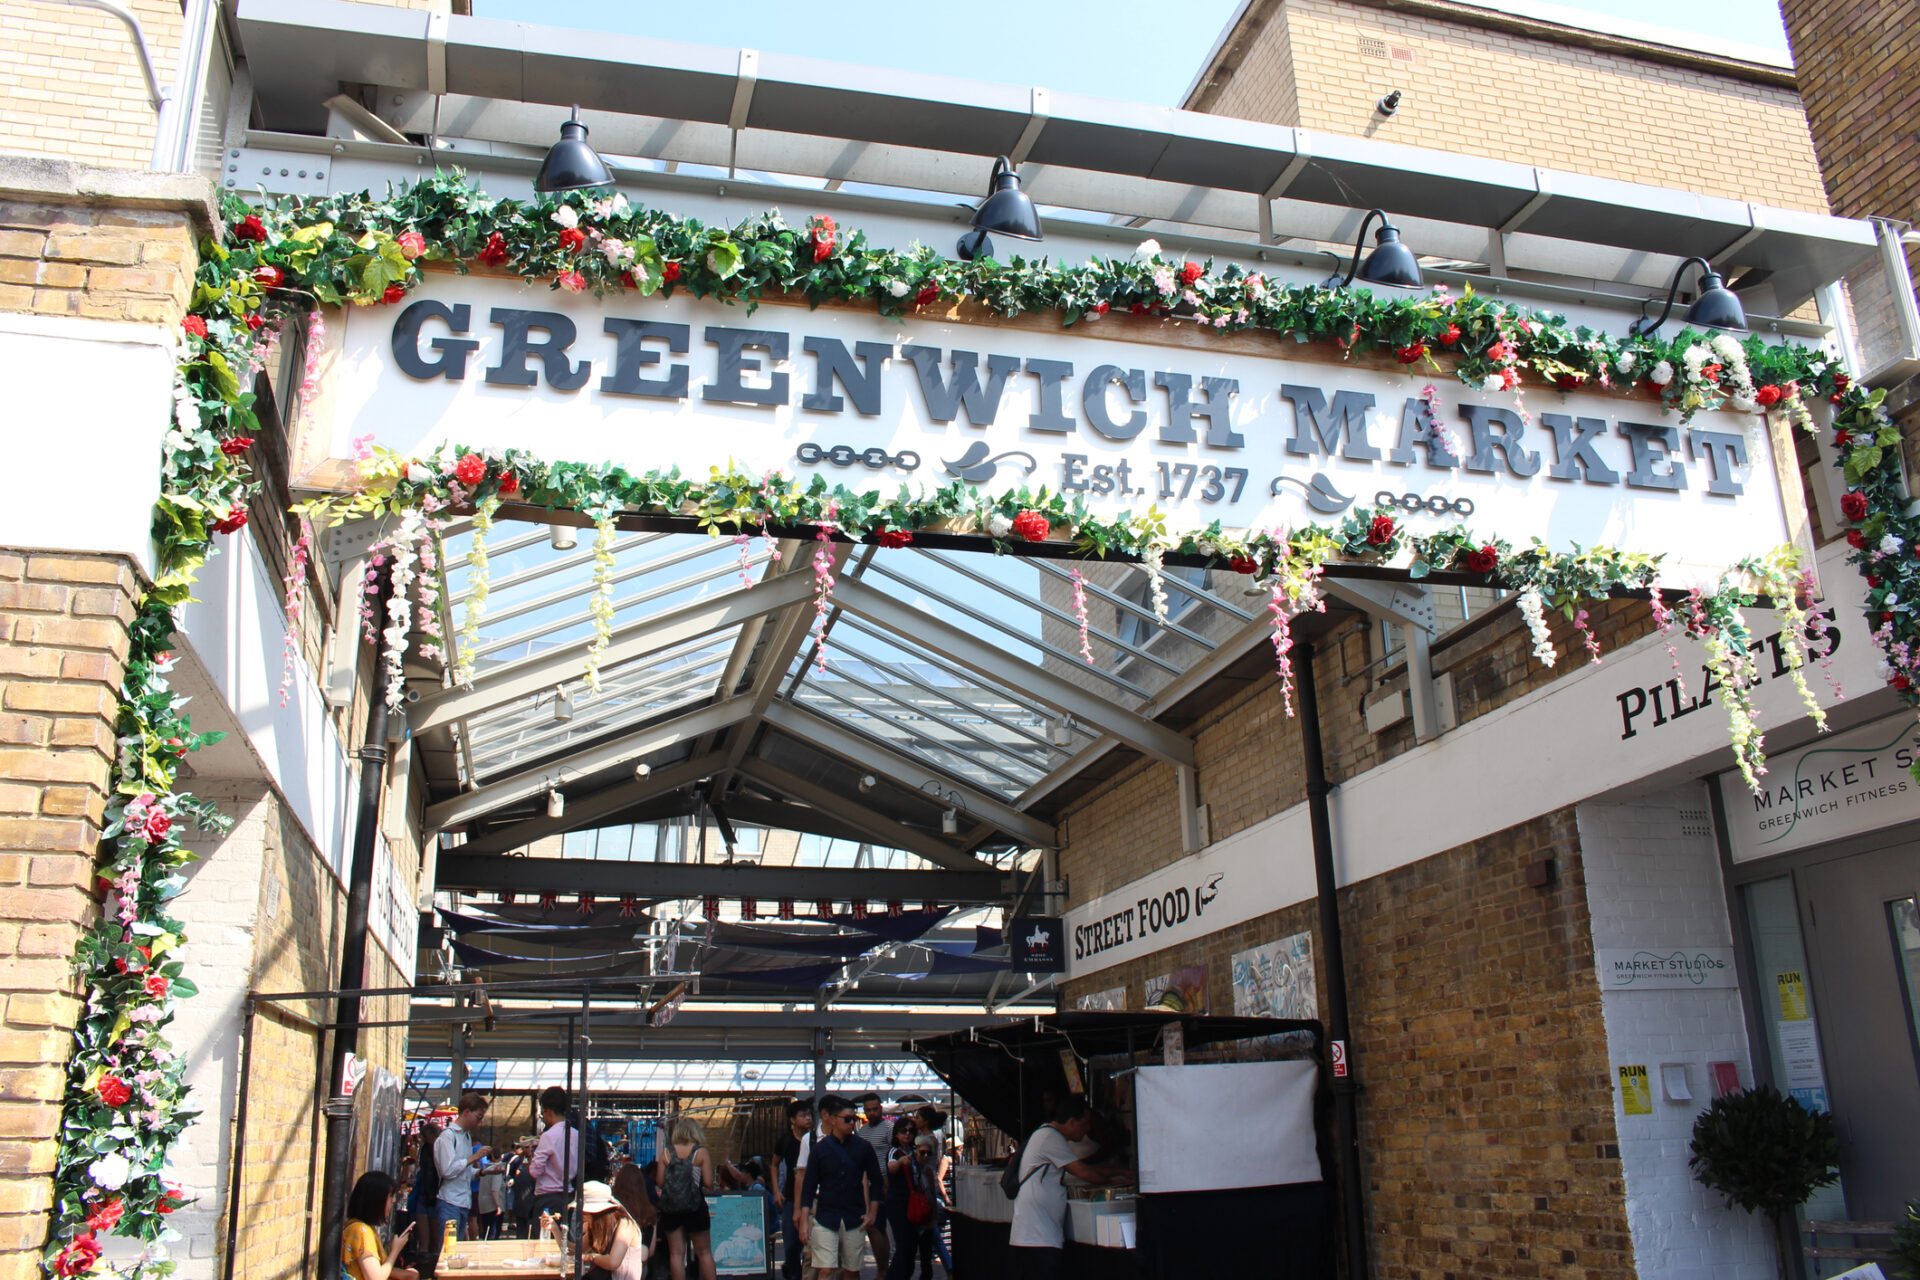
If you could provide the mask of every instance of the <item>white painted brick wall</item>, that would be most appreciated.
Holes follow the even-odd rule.
[[[1620,1064],[1645,1064],[1653,1080],[1653,1115],[1626,1116],[1616,1083],[1614,1104],[1637,1272],[1641,1280],[1772,1280],[1777,1274],[1773,1245],[1763,1223],[1725,1204],[1692,1180],[1687,1164],[1692,1124],[1711,1099],[1710,1062],[1735,1061],[1743,1084],[1753,1082],[1744,1017],[1737,989],[1603,992],[1603,1013],[1614,1080]],[[1731,946],[1731,934],[1705,786],[1692,784],[1626,803],[1587,803],[1576,809],[1595,949],[1628,947]],[[1671,1103],[1663,1098],[1659,1078],[1660,1063],[1686,1063],[1693,1103]]]

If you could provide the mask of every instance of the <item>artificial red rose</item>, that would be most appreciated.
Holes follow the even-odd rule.
[[[1011,522],[1011,532],[1028,541],[1035,542],[1045,540],[1050,532],[1050,523],[1043,514],[1032,510],[1025,510],[1016,515]]]
[[[185,1204],[187,1200],[181,1188],[168,1183],[164,1188],[161,1196],[155,1201],[155,1212],[162,1214],[170,1214]]]
[[[678,280],[682,273],[682,265],[677,261],[669,261],[663,264],[661,275],[663,283],[672,283]]]
[[[90,1231],[108,1231],[119,1222],[124,1212],[124,1206],[121,1200],[117,1197],[95,1207],[88,1215],[87,1226]]]
[[[1844,448],[1850,444],[1851,440],[1851,434],[1844,430],[1836,433],[1834,442],[1835,446]]]
[[[479,455],[468,453],[460,456],[453,469],[453,475],[460,483],[470,488],[477,486],[486,476],[486,463]]]
[[[277,288],[284,284],[285,274],[280,268],[270,265],[263,265],[256,268],[253,274],[254,280],[260,285],[271,288]]]
[[[1843,392],[1835,392],[1829,396],[1829,403],[1837,406],[1841,404],[1845,398]]]
[[[1516,350],[1512,343],[1503,338],[1488,347],[1486,354],[1489,359],[1498,362],[1513,358]]]
[[[228,534],[235,533],[247,524],[247,511],[243,505],[236,503],[230,509],[226,516],[214,521],[212,527],[217,533]]]
[[[881,547],[900,548],[911,544],[913,537],[911,531],[900,529],[882,529],[876,533],[876,539]]]
[[[1905,674],[1896,674],[1892,679],[1891,684],[1899,691],[1906,692],[1911,689],[1911,681]]]
[[[1241,574],[1251,576],[1258,573],[1258,564],[1254,559],[1244,556],[1234,556],[1229,559],[1228,567],[1231,571]]]
[[[569,271],[556,276],[557,283],[568,291],[576,294],[584,291],[588,285],[585,279],[579,272]]]
[[[510,496],[519,492],[520,486],[517,476],[507,472],[500,477],[498,488],[499,494]]]
[[[490,235],[479,255],[480,262],[490,266],[502,265],[508,258],[508,250],[504,239],[500,233],[496,232]]]
[[[1880,615],[1880,620],[1883,625],[1892,625],[1895,615],[1890,611],[1883,611]]]
[[[164,811],[156,807],[147,810],[142,830],[149,844],[162,843],[171,829],[172,820]]]
[[[1150,309],[1147,305],[1140,303],[1135,303],[1130,305],[1129,310],[1131,314],[1138,315],[1150,314]]]
[[[1556,376],[1556,384],[1559,389],[1566,391],[1576,388],[1585,380],[1583,375],[1577,373],[1567,372]]]
[[[586,234],[577,227],[564,228],[559,234],[558,239],[560,247],[573,253],[586,243]]]
[[[1103,300],[1096,303],[1090,310],[1097,316],[1103,316],[1109,313],[1110,307],[1108,302]]]
[[[90,1272],[100,1256],[101,1247],[92,1232],[86,1232],[75,1237],[58,1255],[54,1264],[55,1274],[62,1277],[76,1277]]]
[[[914,297],[914,305],[919,306],[927,305],[938,300],[940,296],[940,289],[938,285],[933,283],[929,283],[922,286],[916,293]]]
[[[1843,392],[1849,388],[1851,384],[1849,376],[1843,372],[1836,372],[1834,376],[1833,381],[1836,390]]]
[[[235,436],[222,441],[220,447],[222,454],[229,457],[234,457],[242,455],[249,451],[255,442],[253,437]]]
[[[619,278],[620,284],[625,288],[637,288],[638,283],[632,271],[627,270],[622,272]]]
[[[1403,364],[1413,364],[1428,354],[1428,349],[1425,344],[1416,342],[1397,349],[1396,354],[1398,361]]]
[[[265,322],[259,314],[254,312],[249,312],[243,317],[243,322],[249,331],[257,331],[263,327]]]
[[[1376,515],[1369,524],[1366,535],[1366,540],[1369,545],[1378,547],[1387,545],[1394,538],[1396,525],[1392,517],[1385,515]]]
[[[1192,262],[1185,262],[1178,273],[1181,284],[1189,287],[1198,280],[1204,272],[1200,264]]]
[[[1850,521],[1859,521],[1865,519],[1868,511],[1867,499],[1864,493],[1858,490],[1850,490],[1842,494],[1841,503],[1842,514]]]
[[[1472,572],[1481,574],[1492,573],[1498,566],[1498,549],[1490,544],[1468,552],[1466,556],[1467,567]]]
[[[178,737],[171,737],[164,742],[167,747],[177,753],[183,753],[187,750],[185,741]]]
[[[163,999],[167,996],[170,984],[168,979],[162,974],[154,973],[148,975],[144,982],[143,987],[145,994],[156,999]]]
[[[426,249],[425,237],[417,231],[410,230],[396,237],[396,243],[402,254],[408,260],[417,259]]]
[[[1847,530],[1846,539],[1850,547],[1857,550],[1863,550],[1865,546],[1864,535],[1859,528]]]
[[[392,283],[385,287],[380,301],[387,304],[397,303],[405,297],[405,289],[399,283]]]
[[[832,216],[816,216],[809,225],[813,249],[814,262],[819,263],[830,257],[834,249],[837,226]]]
[[[1462,330],[1457,324],[1449,323],[1444,333],[1440,335],[1440,341],[1443,345],[1452,346],[1462,337]]]
[[[96,1085],[96,1093],[102,1103],[111,1108],[117,1108],[126,1104],[132,1096],[132,1090],[123,1080],[113,1075],[103,1075]]]
[[[261,220],[257,215],[250,214],[232,228],[232,234],[235,239],[261,243],[267,239],[267,233]]]
[[[1782,389],[1776,385],[1769,384],[1758,388],[1755,394],[1756,402],[1762,407],[1770,407],[1779,401],[1782,396]]]
[[[202,317],[195,315],[188,315],[181,321],[181,327],[186,333],[205,339],[208,335],[206,322]]]

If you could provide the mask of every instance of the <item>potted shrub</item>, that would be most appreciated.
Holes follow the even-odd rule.
[[[1696,1181],[1725,1197],[1729,1206],[1768,1214],[1775,1230],[1782,1277],[1792,1276],[1788,1252],[1796,1246],[1795,1234],[1789,1229],[1791,1213],[1815,1191],[1838,1180],[1838,1143],[1831,1115],[1813,1111],[1766,1085],[1718,1098],[1697,1118],[1692,1132],[1690,1168]]]
[[[1896,1224],[1892,1248],[1892,1261],[1897,1273],[1911,1280],[1920,1280],[1920,1199],[1907,1204],[1904,1220]]]

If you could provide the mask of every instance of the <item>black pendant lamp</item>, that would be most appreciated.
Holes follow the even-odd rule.
[[[1331,288],[1344,288],[1351,284],[1356,275],[1364,282],[1404,288],[1419,288],[1424,284],[1417,257],[1400,239],[1400,230],[1388,221],[1383,210],[1376,208],[1368,211],[1362,223],[1352,258],[1344,277],[1330,276],[1324,286]],[[1376,234],[1376,246],[1363,263],[1360,257],[1368,228],[1376,217],[1382,222]]]
[[[602,160],[586,141],[588,128],[578,120],[578,107],[574,106],[571,119],[561,125],[561,137],[548,152],[534,184],[536,192],[547,194],[613,185],[613,178]]]
[[[1654,333],[1669,318],[1682,279],[1688,267],[1697,263],[1702,272],[1698,297],[1688,308],[1686,320],[1689,325],[1746,332],[1748,326],[1743,307],[1736,295],[1726,287],[1723,277],[1703,258],[1694,256],[1683,261],[1675,271],[1664,308],[1657,319],[1642,317],[1631,326],[1629,335],[1644,335]]]
[[[971,220],[972,230],[961,238],[956,252],[964,261],[992,254],[991,234],[1039,242],[1043,237],[1038,215],[1031,198],[1021,190],[1019,176],[1006,156],[998,156],[995,161],[988,195]]]

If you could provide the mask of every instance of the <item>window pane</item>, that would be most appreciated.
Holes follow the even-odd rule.
[[[1908,1019],[1908,1025],[1916,1047],[1916,1063],[1920,1066],[1920,1000],[1916,1000],[1916,992],[1920,990],[1920,909],[1914,897],[1887,902],[1889,921]]]

